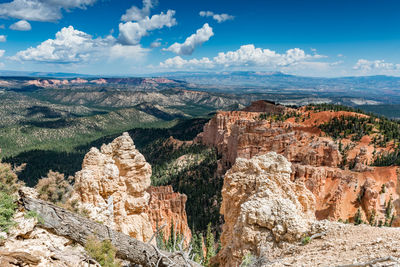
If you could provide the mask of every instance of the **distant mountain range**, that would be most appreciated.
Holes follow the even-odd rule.
[[[319,77],[306,77],[286,74],[281,72],[255,72],[244,71],[240,72],[188,72],[160,73],[156,76],[166,77],[181,80],[192,83],[207,85],[240,86],[253,86],[266,88],[289,89],[298,88],[319,90],[323,91],[327,90],[332,91],[342,90],[346,91],[349,89],[353,90],[378,89],[395,89],[400,88],[400,77],[388,76],[381,75],[375,76],[361,76],[329,78]]]
[[[178,89],[235,95],[252,95],[247,99],[258,99],[262,98],[288,105],[305,105],[309,103],[334,103],[354,106],[365,105],[400,105],[400,77],[386,76],[369,76],[329,78],[315,77],[306,77],[286,74],[281,72],[264,72],[246,71],[224,72],[184,72],[156,73],[138,77],[113,77],[68,73],[34,72],[0,71],[0,89],[15,91],[33,91],[43,88],[52,89],[91,90],[103,92],[108,91],[144,91],[149,92]],[[395,110],[399,115],[390,114],[391,117],[400,117],[400,110]],[[121,103],[126,102],[122,98]]]

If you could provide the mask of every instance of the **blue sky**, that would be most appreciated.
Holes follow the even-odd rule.
[[[305,0],[301,1],[277,0],[230,1],[220,0],[189,1],[184,0],[0,0],[0,68],[7,70],[72,72],[103,75],[135,75],[171,71],[228,71],[232,70],[279,71],[292,74],[312,76],[338,76],[383,74],[400,76],[400,2],[395,0],[346,0]]]

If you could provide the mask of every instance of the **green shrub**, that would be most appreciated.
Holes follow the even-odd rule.
[[[17,206],[16,204],[13,196],[3,192],[0,192],[0,227],[1,231],[6,232],[13,226],[15,225],[15,223],[12,219],[15,213]]]
[[[15,192],[17,191],[21,184],[18,180],[17,175],[13,171],[10,164],[0,163],[0,230],[6,232],[13,226],[16,224],[12,219],[15,213],[17,206],[15,200]]]
[[[241,262],[240,267],[249,267],[253,265],[256,260],[255,256],[250,253],[249,251],[247,254],[243,256],[242,260],[242,264]]]
[[[302,239],[301,243],[302,241],[302,245],[306,245],[311,242],[311,237],[310,236],[306,236]]]
[[[361,210],[359,207],[354,217],[354,224],[357,225],[358,225],[363,223],[362,218]]]
[[[121,265],[119,261],[115,258],[116,254],[116,250],[114,246],[112,244],[110,240],[106,240],[102,241],[99,240],[95,237],[90,237],[87,241],[86,246],[85,244],[85,249],[90,257],[91,257],[98,262],[101,266],[106,267],[120,267]]]
[[[39,223],[44,224],[44,220],[43,219],[36,211],[31,210],[27,212],[24,217],[27,218],[36,218]]]

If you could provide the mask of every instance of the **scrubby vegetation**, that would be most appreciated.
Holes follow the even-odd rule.
[[[306,106],[306,111],[313,111],[317,112],[326,111],[332,111],[336,112],[341,111],[354,112],[362,114],[367,114],[363,110],[347,106],[334,104],[322,103],[320,104],[311,104]],[[369,116],[371,114],[369,113],[368,113]]]
[[[54,172],[50,170],[47,175],[48,176],[39,180],[35,188],[39,195],[40,199],[54,203],[65,203],[69,197],[72,190],[71,184],[73,181],[73,177],[69,177],[66,180],[64,174],[58,173],[59,172]]]
[[[5,164],[0,162],[0,230],[6,232],[16,223],[12,219],[15,213],[17,207],[15,194],[18,189],[21,185],[21,184],[18,180],[17,176],[11,168],[10,164]]]
[[[353,141],[359,141],[364,135],[368,135],[372,134],[373,128],[374,119],[370,117],[371,118],[367,118],[352,116],[342,116],[338,118],[335,117],[327,123],[319,125],[319,128],[334,139],[349,138]]]
[[[377,155],[373,163],[371,164],[374,166],[389,166],[394,165],[399,166],[400,164],[400,149],[398,148],[397,147],[394,151],[381,153],[382,154]]]
[[[9,195],[3,192],[0,192],[0,227],[1,231],[6,232],[13,226],[15,225],[15,223],[12,219],[15,213],[15,211],[17,207],[15,202],[15,198],[11,195]]]
[[[94,237],[90,237],[92,238],[89,238],[85,246],[85,250],[87,251],[88,255],[98,262],[102,267],[120,267],[121,263],[116,259],[116,250],[114,246],[112,244],[110,240],[107,240],[101,241]]]
[[[170,236],[166,239],[161,231],[159,231],[156,238],[157,242],[157,247],[163,250],[174,252],[183,250],[189,254],[190,258],[199,263],[205,266],[211,266],[210,259],[215,256],[218,251],[217,242],[215,242],[215,237],[212,231],[212,227],[211,223],[208,224],[207,229],[204,241],[204,235],[201,233],[192,232],[192,237],[188,247],[184,247],[183,237],[181,234],[177,233],[174,227],[174,225],[172,222],[170,232]]]
[[[260,114],[258,118],[260,120],[270,120],[275,122],[276,121],[285,121],[290,118],[295,117],[297,121],[301,116],[301,113],[294,111],[291,112],[287,112],[275,114],[265,113]]]

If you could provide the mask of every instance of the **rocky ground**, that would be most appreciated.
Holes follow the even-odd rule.
[[[363,225],[356,226],[347,224],[337,223],[329,223],[327,226],[326,235],[312,240],[307,245],[299,244],[292,244],[283,249],[276,249],[273,257],[268,259],[272,262],[267,266],[302,266],[306,267],[317,266],[369,266],[363,264],[377,259],[386,258],[390,256],[394,259],[370,265],[373,266],[400,266],[400,229],[384,227],[380,228]]]

